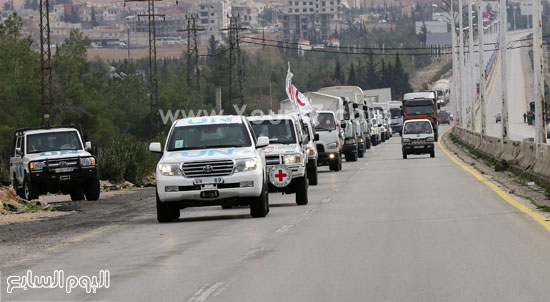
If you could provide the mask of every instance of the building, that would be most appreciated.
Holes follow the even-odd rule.
[[[448,23],[444,21],[420,21],[415,23],[416,27],[416,34],[420,34],[422,30],[422,28],[425,24],[427,31],[427,33],[445,33],[449,31],[448,28]]]
[[[296,41],[302,39],[311,40],[314,44],[323,41],[327,41],[336,30],[342,19],[342,4],[341,0],[301,0],[299,1],[289,1],[282,12],[279,16],[279,21],[282,26],[282,35],[283,41],[287,42]]]
[[[200,45],[206,45],[212,34],[217,41],[221,41],[226,34],[223,30],[229,27],[230,21],[228,16],[231,15],[231,2],[228,0],[200,0],[197,4],[190,6],[188,10],[189,14],[197,15],[199,19],[198,26],[205,31],[199,32],[198,39]]]

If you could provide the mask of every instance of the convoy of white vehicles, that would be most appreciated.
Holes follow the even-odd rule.
[[[304,93],[315,110],[313,114],[304,116],[297,112],[289,100],[282,101],[280,114],[244,117],[223,115],[186,118],[175,121],[170,128],[164,147],[158,142],[150,143],[149,150],[162,155],[155,172],[157,221],[167,222],[180,218],[180,210],[187,207],[220,206],[227,209],[236,206],[250,206],[251,217],[265,217],[269,212],[269,192],[295,194],[296,205],[308,205],[308,187],[319,183],[318,166],[328,165],[331,171],[341,171],[343,158],[352,163],[364,156],[366,150],[391,138],[393,133],[400,132],[403,155],[427,153],[434,157],[434,143],[437,139],[437,91],[404,94],[403,102],[388,101],[379,97],[368,96],[357,86],[337,86]],[[70,194],[72,200],[98,200],[100,189],[96,159],[91,153],[91,143],[82,139],[80,133],[72,126],[18,129],[14,134],[10,168],[10,174],[14,189],[23,198],[30,200],[38,198],[40,194],[57,193]],[[388,98],[386,90],[375,91]]]

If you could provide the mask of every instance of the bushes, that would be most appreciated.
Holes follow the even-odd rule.
[[[109,148],[100,148],[98,156],[98,167],[101,179],[119,182],[126,180],[136,184],[142,184],[147,176],[151,175],[155,170],[156,164],[160,158],[159,155],[149,152],[147,145],[132,138],[127,136],[117,136],[113,141]]]

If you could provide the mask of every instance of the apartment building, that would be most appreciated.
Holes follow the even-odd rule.
[[[198,27],[205,30],[200,32],[198,40],[200,45],[206,45],[212,34],[216,40],[221,41],[226,34],[222,29],[228,28],[230,24],[229,16],[231,13],[231,1],[227,0],[200,0],[197,4],[190,6],[188,10],[189,14],[198,15],[199,20]]]
[[[285,42],[297,41],[301,39],[306,39],[315,43],[327,41],[330,37],[337,29],[339,24],[342,20],[342,0],[306,0],[295,1],[289,1],[283,11],[279,16],[279,20],[282,26],[282,37]]]

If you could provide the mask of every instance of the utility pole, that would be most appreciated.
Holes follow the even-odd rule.
[[[544,91],[544,65],[542,35],[542,31],[541,0],[533,0],[533,51],[534,73],[535,106],[535,118],[536,132],[535,139],[537,151],[536,154],[538,160],[541,156],[540,151],[545,149],[541,149],[541,144],[546,144],[546,109]]]
[[[501,148],[504,149],[504,142],[508,137],[509,122],[508,119],[508,103],[507,80],[507,13],[506,0],[500,0],[500,39],[499,43],[500,51],[501,79],[501,84],[502,110],[501,115],[502,133]]]
[[[41,65],[41,126],[46,127],[50,126],[51,118],[51,109],[53,101],[52,80],[51,57],[50,29],[49,16],[49,0],[40,0],[40,43]]]
[[[452,50],[451,55],[452,53],[453,83],[453,96],[456,100],[457,112],[456,124],[460,126],[461,124],[461,111],[460,88],[460,69],[459,65],[457,61],[457,47],[456,26],[455,19],[456,17],[454,9],[454,1],[452,0],[450,1],[451,9],[451,19],[452,45]]]
[[[484,47],[484,22],[483,24],[482,1],[484,0],[478,0],[478,33],[479,55],[479,65],[480,77],[479,81],[480,97],[481,123],[481,135],[484,136],[486,135],[486,119],[485,96],[485,87],[486,83],[485,72]]]
[[[468,0],[468,13],[469,25],[468,29],[469,47],[469,64],[468,66],[469,72],[468,76],[470,85],[469,90],[470,100],[469,98],[470,110],[470,118],[469,129],[473,131],[475,130],[475,120],[476,114],[475,110],[476,96],[476,90],[474,70],[474,48],[473,21],[473,17],[472,0]]]
[[[131,48],[130,43],[130,28],[128,25],[127,32],[127,51],[128,63],[129,63],[131,59],[130,46]]]
[[[459,62],[460,70],[460,103],[461,127],[466,129],[466,114],[465,85],[466,80],[464,74],[465,65],[464,54],[464,35],[463,30],[464,32],[463,21],[463,0],[459,0],[459,58],[460,64]]]
[[[192,85],[192,78],[196,79],[195,80],[195,85],[197,90],[200,94],[200,78],[199,57],[199,53],[197,39],[197,34],[199,31],[203,31],[206,29],[201,29],[197,27],[197,23],[198,15],[193,15],[189,16],[186,16],[187,24],[187,28],[179,31],[187,32],[187,52],[186,57],[187,61],[186,78],[187,84],[190,88]],[[190,76],[192,71],[194,72],[194,77]]]
[[[241,60],[240,37],[240,31],[247,28],[240,27],[240,15],[235,16],[227,16],[230,20],[230,27],[222,30],[226,30],[230,33],[228,34],[229,44],[229,70],[228,74],[229,80],[229,100],[228,104],[233,104],[234,95],[233,88],[234,76],[234,72],[236,73],[237,83],[237,95],[236,97],[239,101],[241,106],[245,105],[244,104],[244,100],[242,82],[242,64]]]
[[[150,111],[151,137],[153,138],[158,134],[159,128],[159,109],[158,86],[157,61],[156,36],[156,17],[164,17],[164,15],[157,15],[155,12],[154,2],[163,0],[123,0],[126,2],[147,2],[148,6],[147,14],[138,15],[138,22],[140,17],[147,17],[148,21],[149,37],[149,72],[150,106]]]

